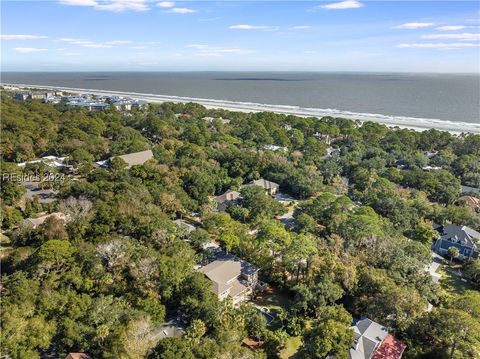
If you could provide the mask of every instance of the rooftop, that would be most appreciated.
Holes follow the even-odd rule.
[[[147,161],[154,158],[153,153],[151,150],[148,150],[144,151],[133,153],[122,155],[116,156],[122,159],[127,163],[128,167],[131,167],[135,165],[141,165],[145,163]]]
[[[250,275],[258,271],[258,268],[254,265],[250,263],[232,255],[219,255],[218,259],[199,269],[198,271],[206,275],[213,283],[213,292],[218,295],[224,292],[228,289],[230,289],[230,295],[234,296],[244,291],[244,290],[248,288],[237,279],[243,275]]]
[[[260,178],[262,179],[255,180],[250,183],[252,185],[254,185],[262,187],[265,189],[278,189],[279,185],[279,184]]]
[[[406,347],[404,343],[390,335],[389,334],[374,354],[372,359],[400,359]]]
[[[371,359],[376,349],[388,335],[388,331],[387,328],[367,318],[359,320],[350,328],[354,330],[355,345],[349,350],[348,357],[350,359]]]
[[[65,359],[90,359],[92,358],[88,355],[84,353],[69,353],[66,357]]]
[[[473,208],[477,208],[480,207],[480,199],[472,196],[463,196],[458,199],[462,201],[463,201],[469,206]]]
[[[37,218],[28,218],[23,221],[24,224],[31,227],[35,228],[40,225],[44,223],[49,217],[54,217],[65,222],[66,220],[66,215],[63,213],[59,212],[55,212],[50,214],[44,215]]]
[[[226,192],[221,195],[220,195],[215,198],[216,202],[220,204],[225,202],[234,200],[240,197],[242,195],[238,192],[233,190],[227,190]]]
[[[448,225],[438,226],[436,229],[439,231],[441,240],[446,240],[466,246],[474,248],[479,248],[480,244],[480,233],[467,226],[460,226],[452,224],[446,224]]]

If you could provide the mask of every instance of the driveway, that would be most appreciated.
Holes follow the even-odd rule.
[[[440,280],[441,274],[436,272],[441,265],[444,258],[434,252],[432,252],[432,260],[431,264],[427,267],[426,266],[426,271],[430,274],[434,283],[439,283],[437,282]]]

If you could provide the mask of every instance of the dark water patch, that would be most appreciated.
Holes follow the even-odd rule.
[[[296,79],[276,78],[266,78],[254,77],[250,77],[248,78],[216,78],[213,80],[218,81],[270,81],[287,82],[306,81],[310,81],[307,79]]]

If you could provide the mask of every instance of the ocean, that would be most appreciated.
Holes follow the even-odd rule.
[[[16,73],[9,72],[0,74],[2,83],[11,83],[54,86],[141,93],[198,98],[277,105],[298,106],[302,108],[331,109],[340,112],[417,118],[421,119],[436,119],[446,121],[480,124],[480,75],[456,74],[414,74],[380,73],[258,72],[73,72]]]

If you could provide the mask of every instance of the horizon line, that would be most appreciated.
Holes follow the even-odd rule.
[[[393,71],[347,70],[66,70],[48,71],[28,70],[24,71],[14,70],[0,70],[0,74],[17,73],[335,73],[378,74],[420,74],[463,75],[480,75],[480,72],[436,72],[418,71]]]

